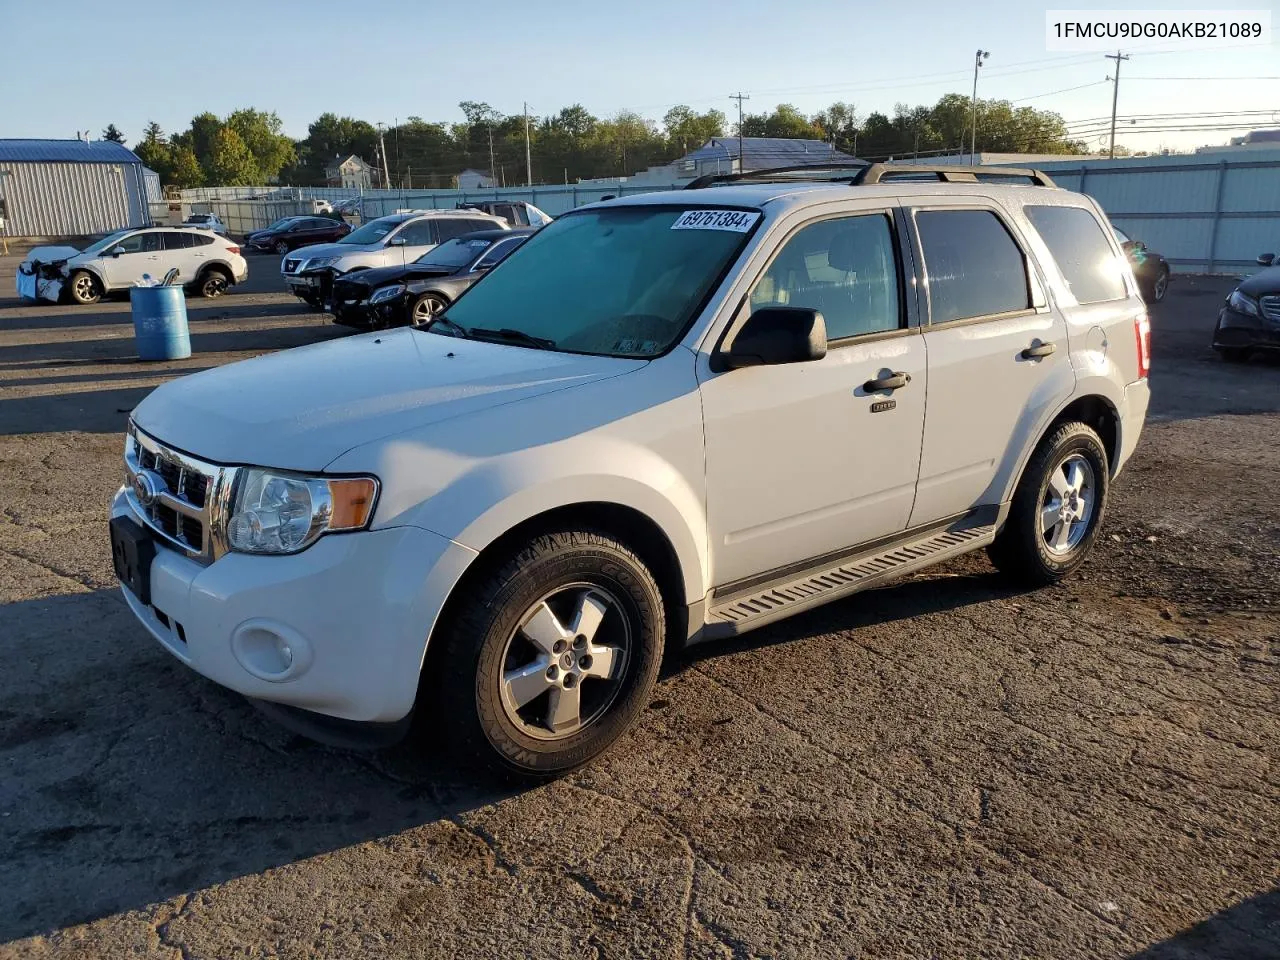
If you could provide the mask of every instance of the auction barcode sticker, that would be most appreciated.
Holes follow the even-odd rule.
[[[682,214],[672,225],[671,229],[696,229],[729,231],[746,233],[760,218],[760,212],[754,212],[727,210],[689,210]]]

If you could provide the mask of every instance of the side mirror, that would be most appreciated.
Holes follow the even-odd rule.
[[[389,241],[389,246],[404,246],[408,243],[406,239],[402,237],[395,237]]]
[[[822,359],[827,354],[827,338],[824,319],[821,313],[811,308],[779,307],[766,307],[752,313],[734,337],[731,345],[718,356],[722,369],[733,369],[741,367],[806,362]]]
[[[116,247],[111,249],[107,254],[113,258],[118,258],[123,252],[122,248]]]
[[[1257,257],[1257,263],[1263,266],[1271,266],[1275,264],[1276,254],[1268,252],[1262,254]]]

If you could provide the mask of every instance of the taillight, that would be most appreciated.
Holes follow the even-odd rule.
[[[1137,344],[1138,375],[1139,379],[1145,378],[1149,375],[1151,354],[1151,329],[1149,317],[1144,313],[1135,318],[1135,332]]]
[[[241,247],[234,245],[228,245],[226,248],[227,251],[232,254],[239,254],[241,251]]]

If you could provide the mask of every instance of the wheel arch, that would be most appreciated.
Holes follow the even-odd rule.
[[[1110,476],[1114,477],[1117,470],[1117,456],[1121,448],[1121,417],[1116,401],[1100,392],[1086,392],[1072,398],[1061,406],[1034,435],[1034,439],[1021,454],[1017,470],[1003,500],[1011,500],[1019,485],[1028,464],[1043,440],[1065,422],[1079,421],[1085,423],[1098,433],[1108,458],[1108,469]]]
[[[587,528],[613,536],[636,553],[649,569],[661,590],[666,611],[669,637],[682,641],[687,634],[688,605],[691,601],[686,582],[686,569],[668,531],[651,516],[636,507],[613,501],[590,500],[551,507],[519,521],[484,544],[451,588],[431,631],[432,639],[453,614],[460,597],[466,596],[469,584],[484,576],[520,545],[543,533]],[[426,654],[430,655],[431,643],[429,637]]]

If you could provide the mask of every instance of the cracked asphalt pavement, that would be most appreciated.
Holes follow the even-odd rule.
[[[481,784],[445,764],[424,740],[372,755],[321,747],[278,728],[241,699],[181,667],[136,624],[117,593],[106,540],[106,505],[120,478],[121,434],[129,408],[166,377],[343,333],[272,288],[272,259],[253,263],[256,287],[210,304],[191,301],[194,357],[176,364],[133,361],[127,303],[82,308],[0,302],[0,957],[539,957],[1125,957],[1152,960],[1280,957],[1280,681],[1280,362],[1225,365],[1206,346],[1228,280],[1181,278],[1154,313],[1153,407],[1140,449],[1116,486],[1098,550],[1078,576],[1054,590],[1014,592],[979,554],[756,632],[734,643],[671,656],[642,722],[607,756],[581,773],[532,789]],[[12,258],[0,262],[0,290],[12,290]]]

